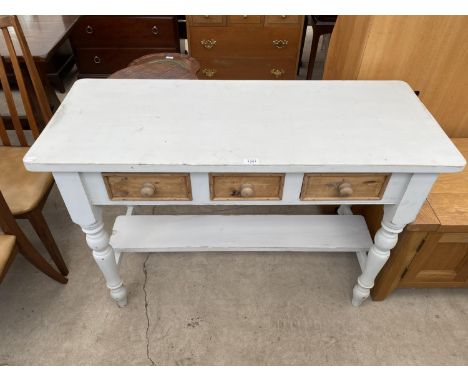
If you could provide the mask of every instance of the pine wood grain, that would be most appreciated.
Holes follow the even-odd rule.
[[[420,92],[419,96],[421,100],[439,122],[450,137],[468,137],[468,108],[466,102],[468,95],[468,38],[468,16],[340,16],[337,21],[330,45],[324,72],[324,79],[361,79],[365,80],[388,79],[397,79],[406,81],[415,90]]]
[[[126,174],[104,173],[103,176],[110,200],[192,200],[190,181],[190,174],[155,174],[151,173],[147,174]],[[142,197],[141,190],[145,183],[151,183],[155,188],[155,192],[153,196],[149,197]]]
[[[385,186],[389,178],[388,174],[305,174],[301,194],[301,200],[357,199],[380,199],[385,191]],[[352,196],[344,197],[340,195],[338,187],[343,183],[347,183],[351,185],[353,192]]]
[[[247,174],[210,174],[210,192],[212,200],[281,200],[282,192],[284,181],[284,174],[257,174],[253,173]],[[252,186],[254,193],[253,197],[242,197],[240,194],[240,189],[243,184],[248,184]]]

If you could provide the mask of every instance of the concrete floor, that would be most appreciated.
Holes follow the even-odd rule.
[[[366,301],[361,308],[353,308],[350,303],[352,288],[359,273],[359,267],[354,254],[338,253],[254,253],[126,254],[121,265],[121,273],[129,291],[129,306],[120,310],[110,298],[103,279],[86,246],[83,233],[70,220],[58,192],[54,188],[46,205],[45,214],[70,269],[69,282],[65,287],[49,279],[18,256],[0,288],[0,364],[19,365],[332,365],[467,365],[468,358],[468,290],[398,290],[384,302]],[[120,208],[107,208],[105,219],[107,227],[111,227],[113,219],[124,210]],[[182,212],[194,213],[192,208],[156,208],[155,213]],[[259,212],[279,212],[302,213],[311,211],[291,208],[278,211],[269,207]],[[26,223],[22,225],[37,246],[44,251]],[[255,206],[248,209],[233,208],[224,212],[255,212]]]
[[[54,187],[45,208],[45,214],[70,270],[69,283],[65,286],[58,284],[35,269],[19,255],[0,287],[0,364],[19,365],[370,365],[468,365],[468,290],[398,290],[384,302],[366,301],[361,308],[353,308],[350,303],[352,288],[359,273],[359,267],[354,254],[336,253],[253,253],[127,254],[121,263],[121,273],[129,291],[129,306],[120,310],[110,298],[102,277],[86,245],[83,233],[70,220],[58,192]],[[301,213],[314,212],[309,208],[257,208],[230,208],[225,213],[251,212]],[[321,79],[326,49],[321,49],[318,54],[313,79]],[[305,77],[311,35],[308,31],[299,79]],[[123,208],[108,208],[105,215],[106,227],[111,228],[115,216],[124,212]],[[194,213],[193,208],[167,208],[139,212],[170,213]],[[23,227],[36,246],[46,253],[25,222]],[[204,206],[196,212],[214,212]]]

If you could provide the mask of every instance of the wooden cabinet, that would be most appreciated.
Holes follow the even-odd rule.
[[[382,300],[386,297],[397,287],[422,287],[426,288],[453,287],[468,287],[468,168],[461,173],[441,175],[434,186],[415,222],[407,226],[396,246],[393,250],[389,260],[378,276],[372,292],[373,300]],[[364,214],[371,233],[377,230],[380,224],[381,213],[376,206],[363,208]],[[468,139],[453,139],[453,141],[463,155],[468,158]]]
[[[70,40],[72,44],[80,77],[106,77],[114,72],[127,66],[132,60],[148,54],[160,52],[179,52],[180,48],[178,35],[177,16],[82,16],[75,25],[71,34]]]
[[[189,53],[200,62],[201,68],[198,74],[200,79],[295,79],[298,66],[304,20],[304,16],[236,16],[187,16]]]
[[[323,78],[327,80],[405,80],[414,90],[419,92],[419,97],[443,128],[449,137],[456,138],[468,137],[468,109],[466,101],[468,95],[468,16],[339,16],[332,35],[325,65]]]

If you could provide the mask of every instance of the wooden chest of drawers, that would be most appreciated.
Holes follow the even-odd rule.
[[[82,16],[75,25],[71,34],[70,39],[73,48],[80,77],[106,77],[114,72],[127,66],[132,60],[150,53],[165,52],[179,52],[180,49],[176,16]]]
[[[187,25],[189,53],[200,62],[201,68],[198,74],[200,79],[295,79],[298,65],[304,19],[303,16],[218,16],[187,16]]]

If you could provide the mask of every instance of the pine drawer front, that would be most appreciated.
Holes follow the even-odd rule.
[[[267,25],[272,24],[276,26],[279,24],[291,25],[292,24],[298,24],[300,19],[300,17],[296,15],[285,15],[281,16],[277,15],[272,15],[268,16],[265,16],[265,25]]]
[[[151,173],[146,174],[142,173],[138,174],[134,173],[130,174],[119,173],[104,173],[103,175],[108,195],[110,200],[176,200],[188,201],[192,200],[190,180],[189,174],[179,173],[161,173],[157,174]]]
[[[207,26],[205,25],[214,26],[224,26],[225,24],[225,17],[221,15],[203,15],[199,16],[187,16],[193,26]]]
[[[305,174],[304,177],[300,199],[305,201],[310,200],[332,200],[336,199],[367,200],[372,200],[381,199],[384,193],[386,185],[390,177],[390,174]]]
[[[173,47],[177,39],[177,32],[174,21],[172,16],[143,17],[127,16],[82,16],[74,27],[71,36],[72,44],[76,47],[156,47]]]
[[[246,24],[250,24],[261,25],[262,23],[262,16],[250,15],[246,15],[242,16],[227,16],[227,21],[228,25]]]
[[[300,28],[255,28],[255,33],[252,32],[252,28],[245,26],[247,28],[231,27],[219,28],[203,27],[199,27],[191,29],[190,34],[190,54],[198,59],[203,58],[235,57],[244,58],[271,58],[292,57],[297,58],[300,42]]]
[[[221,58],[217,59],[199,59],[200,69],[197,74],[198,78],[206,80],[209,79],[234,79],[257,80],[292,80],[296,78],[296,63],[294,59],[277,59],[273,61],[269,60],[255,59],[242,59]]]
[[[211,200],[281,200],[284,181],[284,174],[268,174],[246,173],[242,174],[222,173],[214,173],[210,175],[210,192]]]

